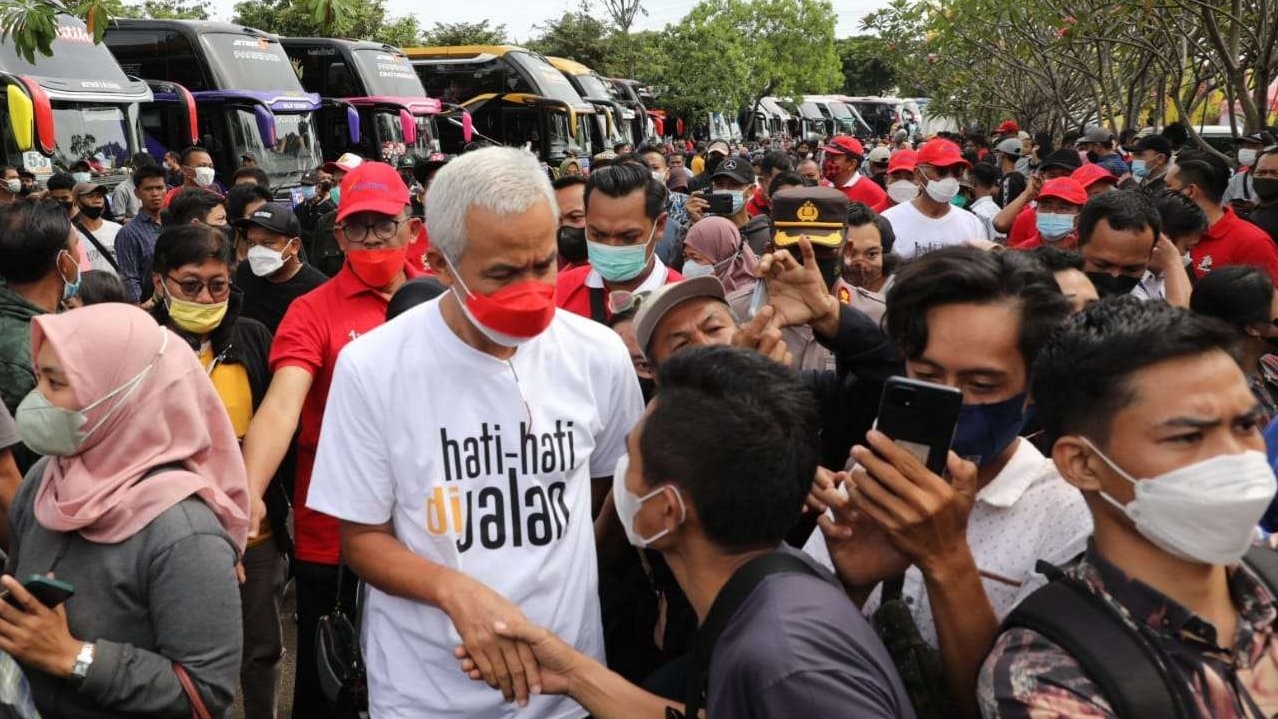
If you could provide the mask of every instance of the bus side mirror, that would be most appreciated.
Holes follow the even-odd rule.
[[[8,85],[7,90],[7,106],[14,138],[19,151],[26,152],[32,150],[34,145],[34,104],[18,85]]]
[[[473,118],[467,109],[462,111],[462,135],[465,143],[471,143],[474,133]]]
[[[272,111],[267,107],[263,105],[254,105],[253,109],[256,123],[264,144],[268,148],[273,148],[277,145],[275,117]]]
[[[359,112],[356,108],[348,104],[346,108],[347,123],[349,140],[352,146],[359,146],[361,139],[361,128]]]
[[[414,145],[417,141],[417,128],[416,121],[412,113],[402,107],[399,111],[399,118],[401,125],[404,141],[406,145]]]

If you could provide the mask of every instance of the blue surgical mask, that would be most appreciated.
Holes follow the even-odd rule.
[[[316,190],[315,186],[311,185],[303,185],[301,188],[301,194],[304,199],[311,199],[315,196]]]
[[[1036,226],[1039,233],[1045,240],[1055,241],[1065,237],[1074,230],[1075,215],[1055,213],[1048,213],[1040,211],[1036,213]]]
[[[1143,159],[1133,159],[1131,165],[1131,174],[1138,180],[1142,180],[1146,178],[1148,174],[1148,169],[1146,161]]]
[[[686,260],[682,267],[681,274],[686,278],[690,278],[710,275],[714,273],[715,268],[714,265],[699,263],[693,260]]]
[[[735,215],[741,212],[745,205],[746,200],[744,191],[740,192],[734,193],[732,199],[732,215]]]
[[[77,295],[81,284],[82,276],[82,271],[79,263],[64,250],[61,254],[66,254],[76,268],[74,281],[64,278],[64,284],[62,296],[62,300],[65,301],[72,299]]]
[[[623,282],[633,279],[642,273],[648,262],[647,249],[652,240],[656,226],[655,222],[645,243],[626,246],[613,246],[587,240],[587,254],[590,265],[608,282]]]
[[[983,404],[964,404],[961,408],[951,449],[962,458],[970,460],[981,466],[995,459],[1013,442],[1024,425],[1026,393],[1023,392],[1006,400]]]

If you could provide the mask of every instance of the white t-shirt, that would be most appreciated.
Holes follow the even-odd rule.
[[[997,231],[993,226],[993,218],[999,213],[1001,209],[990,196],[984,196],[975,200],[970,207],[970,211],[980,219],[985,230],[985,238],[993,242],[998,242],[1004,239],[1005,235]]]
[[[78,239],[86,252],[93,270],[102,270],[117,275],[116,271],[93,243],[88,240],[82,233],[78,233]],[[107,220],[103,220],[101,226],[96,230],[92,231],[93,236],[114,256],[115,252],[114,246],[116,237],[122,228],[120,224]]]
[[[896,238],[893,250],[904,259],[910,259],[942,247],[957,245],[970,240],[986,240],[987,235],[984,225],[976,215],[951,205],[947,214],[939,218],[931,218],[922,214],[912,202],[895,205],[881,213],[891,224]]]
[[[544,627],[584,653],[602,661],[604,652],[591,507],[591,477],[609,477],[625,447],[625,437],[642,413],[642,397],[629,355],[619,337],[602,325],[560,309],[546,332],[519,348],[508,364],[463,343],[445,324],[438,299],[418,307],[344,347],[337,362],[307,502],[310,508],[349,521],[368,524],[393,522],[396,538],[419,556],[470,575],[517,605],[532,622]],[[437,607],[387,594],[369,586],[363,611],[362,646],[370,684],[371,716],[388,718],[509,717],[552,719],[585,716],[583,708],[567,697],[534,696],[525,710],[503,702],[501,693],[463,675],[452,653],[460,638],[448,616]]]

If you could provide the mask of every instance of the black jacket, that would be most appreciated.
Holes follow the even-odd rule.
[[[263,400],[273,378],[268,357],[273,339],[271,332],[259,321],[242,317],[243,293],[233,286],[228,302],[228,311],[221,324],[208,336],[216,363],[243,365],[249,380],[253,408],[255,413]],[[291,554],[293,545],[287,522],[294,475],[295,460],[291,449],[267,489],[264,499],[272,532],[281,551]],[[199,339],[179,329],[171,322],[164,302],[157,302],[151,313],[157,322],[171,329],[188,342],[194,352],[199,350]]]

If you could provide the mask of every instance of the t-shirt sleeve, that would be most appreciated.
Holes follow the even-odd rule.
[[[620,339],[614,337],[615,342],[602,343],[601,349],[607,357],[601,364],[597,386],[606,388],[603,393],[605,399],[601,411],[602,429],[595,438],[595,447],[591,457],[590,473],[592,478],[608,477],[613,474],[617,461],[626,451],[626,437],[643,413],[643,398],[634,367]]]
[[[380,419],[386,414],[380,410],[378,399],[369,395],[361,368],[346,352],[339,356],[325,410],[315,463],[307,498],[307,506],[311,509],[344,520],[366,524],[380,524],[391,520],[394,502],[393,481]]]
[[[284,367],[294,366],[305,369],[316,377],[324,366],[327,337],[327,326],[320,320],[314,307],[309,303],[299,299],[291,304],[280,324],[271,347],[269,366],[274,373]]]
[[[901,703],[907,700],[893,693],[888,682],[877,675],[854,670],[850,672],[816,671],[801,671],[790,674],[766,687],[758,694],[755,707],[750,711],[750,715],[763,717],[800,716],[825,717],[855,717],[859,719],[894,718],[910,715]]]

